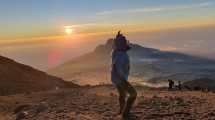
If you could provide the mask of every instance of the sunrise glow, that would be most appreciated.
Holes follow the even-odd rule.
[[[0,12],[2,16],[0,20],[0,26],[5,29],[0,29],[0,55],[4,55],[16,59],[21,60],[22,63],[30,63],[34,66],[42,69],[53,66],[66,60],[72,57],[80,55],[87,52],[87,50],[93,50],[98,44],[105,43],[106,40],[115,36],[118,30],[121,30],[124,35],[131,41],[147,47],[151,47],[167,51],[171,51],[184,52],[192,54],[199,54],[211,58],[215,58],[214,54],[215,50],[213,46],[214,45],[215,17],[215,1],[211,0],[180,0],[176,1],[168,0],[151,1],[145,0],[138,1],[122,0],[106,0],[108,1],[95,0],[91,1],[81,0],[76,1],[72,0],[50,0],[24,1],[15,0],[11,1],[0,1]],[[28,62],[31,57],[32,61]],[[21,53],[21,55],[16,55]]]
[[[72,28],[65,28],[65,32],[69,35],[72,34],[73,30]]]

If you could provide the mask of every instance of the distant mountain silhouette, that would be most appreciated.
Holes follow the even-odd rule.
[[[0,56],[0,95],[6,95],[20,93],[26,93],[36,91],[40,91],[54,89],[58,88],[73,87],[78,86],[74,84],[66,82],[61,79],[47,74],[41,71],[35,69],[31,67],[27,66],[23,64],[18,63],[10,59]]]
[[[183,83],[183,86],[186,87],[187,87],[194,90],[197,89],[195,90],[200,89],[198,90],[202,89],[205,90],[206,89],[211,90],[215,90],[215,80],[214,80],[207,78],[199,78],[199,79],[188,81]]]
[[[131,58],[131,73],[132,77],[138,78],[138,81],[141,82],[141,79],[145,81],[146,80],[153,82],[165,80],[169,79],[186,81],[201,78],[208,78],[215,79],[215,61],[205,58],[198,57],[184,54],[180,53],[163,51],[157,49],[144,47],[137,44],[131,44],[132,48],[129,52],[130,60]],[[66,80],[73,80],[78,83],[86,78],[82,76],[87,76],[93,78],[90,80],[101,78],[99,82],[101,83],[106,80],[107,72],[109,73],[110,68],[111,58],[112,39],[109,39],[106,44],[97,46],[94,51],[84,55],[60,65],[53,69],[49,70],[49,73],[63,78]],[[92,73],[94,75],[88,75]],[[88,81],[84,81],[84,82],[88,83]]]

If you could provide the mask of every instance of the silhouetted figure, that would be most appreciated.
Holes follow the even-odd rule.
[[[125,37],[119,31],[115,39],[114,40],[113,44],[112,61],[111,79],[113,84],[114,84],[118,91],[119,95],[119,99],[120,109],[119,113],[121,114],[123,118],[127,118],[129,114],[131,108],[136,99],[137,93],[136,91],[128,81],[129,72],[130,66],[129,56],[128,56],[127,52],[130,48],[129,44]],[[128,93],[129,95],[128,99],[127,97],[126,99]]]
[[[169,84],[169,88],[167,89],[172,90],[174,86],[174,81],[170,79],[168,80]]]
[[[182,90],[182,86],[181,81],[178,81],[178,87],[177,85],[178,89],[178,90]]]

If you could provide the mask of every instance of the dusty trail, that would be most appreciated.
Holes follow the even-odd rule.
[[[54,91],[34,93],[22,94],[10,96],[4,96],[0,97],[0,120],[121,120],[117,116],[118,108],[117,97],[116,92],[113,87],[107,86],[102,86],[98,87],[85,87],[81,88],[60,90]],[[152,90],[138,90],[138,98],[134,107],[132,110],[133,119],[140,120],[146,119],[153,120],[169,120],[182,119],[191,120],[202,119],[209,120],[215,119],[215,93],[192,92],[186,91],[188,92],[173,91],[171,92],[163,90],[164,91]]]

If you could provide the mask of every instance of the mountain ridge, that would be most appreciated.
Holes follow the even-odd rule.
[[[11,59],[1,56],[0,57],[0,95],[7,95],[20,93],[24,93],[41,91],[53,89],[57,89],[71,87],[73,87],[78,86],[72,83],[66,82],[62,79],[54,76],[49,75],[46,73],[35,69],[31,67],[17,62]]]
[[[131,63],[131,79],[135,78],[139,81],[152,81],[172,79],[185,81],[197,79],[203,77],[207,77],[211,79],[215,78],[214,73],[215,75],[215,61],[209,59],[196,56],[189,55],[182,53],[163,51],[156,49],[152,48],[144,47],[140,45],[131,43],[132,48],[128,53],[130,57]],[[113,39],[109,39],[105,44],[97,46],[92,52],[83,55],[77,58],[71,60],[60,65],[55,68],[48,71],[51,74],[62,77],[66,80],[73,80],[72,75],[79,76],[78,74],[82,75],[89,73],[94,71],[94,78],[97,71],[99,74],[103,74],[103,76],[109,76],[108,80],[110,77],[109,72],[111,64],[111,55],[112,45]],[[78,77],[74,77],[75,81],[83,80]],[[100,79],[106,79],[104,77]],[[137,81],[136,79],[131,81]],[[93,75],[92,78],[93,80]]]

